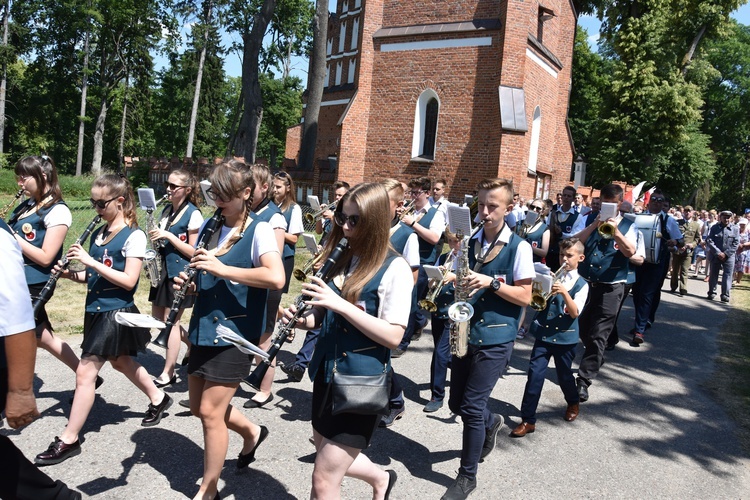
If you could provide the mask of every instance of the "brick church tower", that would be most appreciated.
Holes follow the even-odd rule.
[[[567,121],[576,15],[571,0],[465,0],[443,1],[391,0],[338,0],[337,9],[329,18],[327,76],[320,117],[315,169],[318,186],[310,186],[310,172],[300,182],[317,195],[330,177],[354,183],[392,177],[405,181],[418,176],[447,179],[449,199],[456,202],[473,191],[478,181],[486,177],[510,177],[522,197],[553,197],[570,179],[574,150]],[[302,124],[289,130],[286,154],[288,164],[298,157]]]

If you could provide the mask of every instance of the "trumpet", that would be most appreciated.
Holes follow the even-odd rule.
[[[305,221],[309,224],[316,223],[317,219],[321,218],[326,211],[334,210],[338,201],[334,201],[322,207],[319,211],[312,214],[310,213],[305,213],[303,217]]]
[[[412,215],[415,211],[414,200],[410,200],[404,205],[402,213],[398,216],[399,221],[401,221],[404,217],[408,215]]]
[[[449,272],[451,272],[453,266],[453,262],[455,258],[453,254],[451,254],[444,264],[444,268],[441,280],[434,280],[431,285],[425,298],[418,302],[419,307],[426,310],[431,313],[437,310],[436,299],[443,287],[444,282]]]
[[[544,292],[541,282],[537,281],[533,281],[532,286],[532,295],[530,305],[535,311],[541,311],[545,309],[549,298],[552,294],[552,292]],[[553,275],[552,285],[558,282],[567,272],[567,263],[558,269]]]
[[[15,195],[13,200],[4,207],[0,212],[0,219],[6,220],[5,219],[5,218],[8,213],[18,200],[23,194],[24,193],[24,189],[23,188],[18,190],[18,191]]]
[[[604,239],[613,239],[616,229],[615,225],[608,222],[604,222],[599,225],[598,230],[599,235]]]
[[[307,275],[311,273],[311,272],[320,261],[323,255],[321,251],[317,254],[313,255],[302,268],[295,268],[293,271],[293,276],[299,281],[303,282],[307,281]]]

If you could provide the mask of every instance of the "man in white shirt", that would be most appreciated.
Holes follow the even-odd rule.
[[[576,196],[576,189],[572,186],[565,186],[562,193],[562,204],[548,216],[547,224],[550,229],[550,241],[548,253],[545,260],[547,264],[554,273],[559,267],[559,243],[562,239],[569,238],[584,228],[583,223],[578,220],[584,218],[575,209],[573,202]]]

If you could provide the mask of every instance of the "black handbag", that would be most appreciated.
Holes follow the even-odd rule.
[[[337,372],[335,362],[330,385],[332,400],[332,415],[338,415],[344,413],[367,415],[388,415],[390,410],[390,393],[392,377],[392,371],[386,364],[382,373],[375,375],[351,375]]]

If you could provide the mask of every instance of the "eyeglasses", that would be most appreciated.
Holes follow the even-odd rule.
[[[22,183],[32,177],[33,176],[27,175],[17,175],[16,177],[17,181],[22,182]]]
[[[349,226],[352,228],[356,227],[360,219],[360,215],[346,215],[341,212],[334,212],[334,219],[337,225],[342,227],[348,222]]]
[[[420,190],[413,190],[409,193],[413,196],[418,196],[426,191]]]
[[[534,211],[542,211],[543,209],[543,207],[539,206],[531,206],[530,208]]]
[[[652,198],[649,200],[656,202],[664,202],[665,200],[665,198],[657,197],[653,198]]]
[[[105,209],[110,202],[115,200],[119,197],[117,196],[108,200],[95,200],[92,198],[89,200],[93,208],[97,208],[101,210]]]
[[[175,183],[165,182],[164,184],[166,188],[172,191],[175,191],[181,188],[187,187],[188,186],[179,185],[173,184]]]

